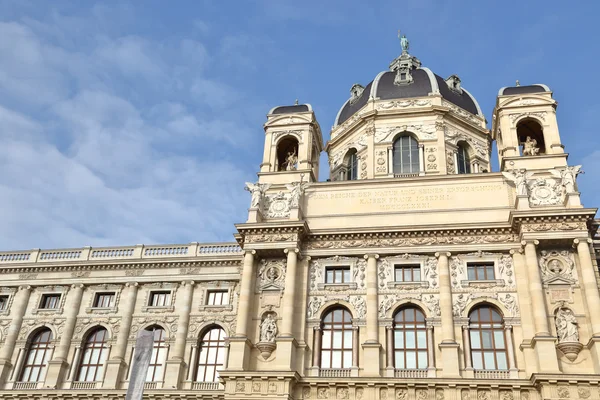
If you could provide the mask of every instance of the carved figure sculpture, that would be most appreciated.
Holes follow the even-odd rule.
[[[290,184],[286,184],[287,189],[291,191],[290,192],[288,200],[290,208],[295,208],[299,207],[301,197],[304,193],[305,189],[309,186],[308,182],[298,181],[300,182],[293,182]]]
[[[314,297],[309,301],[307,315],[308,313],[308,318],[312,318],[316,317],[319,310],[321,306],[321,299],[318,297]]]
[[[271,314],[268,314],[262,322],[260,326],[260,342],[274,342],[278,331],[277,325],[275,320]]]
[[[528,196],[528,189],[527,182],[531,177],[534,174],[530,172],[528,174],[525,169],[520,170],[516,170],[512,169],[514,170],[502,172],[505,178],[506,178],[515,184],[517,195],[523,195]]]
[[[408,52],[409,48],[409,41],[405,35],[402,35],[400,38],[400,34],[399,32],[399,37],[401,46],[403,53],[404,53]]]
[[[561,180],[561,184],[564,188],[566,193],[570,193],[577,192],[576,178],[579,174],[583,174],[584,172],[581,168],[581,164],[576,166],[567,166],[564,170],[559,170],[553,169],[549,171],[553,176]]]
[[[263,197],[266,191],[270,188],[271,184],[266,183],[264,184],[259,183],[255,183],[245,182],[245,190],[251,193],[251,208],[259,208]]]
[[[460,294],[459,294],[456,299],[453,306],[453,315],[457,317],[460,317],[463,313],[463,312],[466,307],[467,303],[469,300],[470,295]]]
[[[292,152],[288,152],[285,163],[285,170],[288,171],[292,171],[297,169],[297,165],[298,159],[295,148]]]
[[[518,309],[516,299],[510,294],[506,294],[506,296],[504,297],[499,297],[499,301],[504,305],[511,316],[516,316],[518,313]]]
[[[562,308],[558,310],[556,315],[555,320],[559,343],[566,342],[579,342],[578,324],[575,316],[571,310],[566,308]]]
[[[533,139],[529,136],[527,136],[525,142],[523,142],[523,156],[527,155],[531,156],[535,156],[539,154],[540,149],[537,146],[537,140]]]

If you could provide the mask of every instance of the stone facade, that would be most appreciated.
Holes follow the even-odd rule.
[[[332,130],[326,149],[330,156],[331,182],[317,182],[319,153],[324,149],[320,127],[308,104],[271,110],[265,125],[265,149],[258,182],[245,185],[251,196],[247,222],[237,225],[236,243],[199,244],[18,251],[0,253],[3,282],[0,292],[0,398],[14,399],[124,399],[138,331],[148,329],[156,333],[152,367],[145,389],[145,398],[166,399],[220,398],[224,399],[477,400],[600,399],[600,297],[595,250],[600,250],[594,210],[581,205],[575,179],[581,168],[569,167],[559,134],[550,90],[498,95],[490,132],[483,117],[450,103],[437,90],[422,98],[383,100],[371,97],[362,108]],[[418,143],[418,173],[395,173],[397,139],[407,133]],[[525,119],[540,124],[539,146],[524,153],[518,125]],[[501,172],[490,172],[491,139],[497,140]],[[401,64],[411,57],[405,52],[393,64],[409,72],[421,63]],[[355,84],[348,105],[369,92]],[[445,82],[460,90],[460,80],[454,75]]]

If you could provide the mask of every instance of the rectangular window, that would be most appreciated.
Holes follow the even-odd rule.
[[[5,310],[8,308],[8,304],[9,296],[7,295],[4,295],[0,296],[0,311]]]
[[[494,263],[467,263],[468,280],[495,280],[494,267]]]
[[[158,307],[170,306],[171,304],[171,292],[169,291],[155,291],[150,294],[149,306]]]
[[[60,294],[43,294],[40,303],[39,308],[42,309],[58,309],[59,307],[61,296]]]
[[[326,268],[326,278],[325,283],[351,283],[350,274],[350,266],[337,266],[335,267],[330,267]]]
[[[209,290],[207,293],[207,303],[205,304],[212,306],[224,305],[228,305],[229,296],[228,295],[228,291],[220,290]]]
[[[114,307],[115,303],[115,293],[113,292],[108,292],[106,293],[96,293],[93,305],[94,308],[107,308]]]
[[[421,281],[421,276],[420,265],[395,265],[395,282],[416,282]]]

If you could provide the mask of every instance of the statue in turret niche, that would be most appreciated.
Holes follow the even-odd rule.
[[[557,313],[555,320],[557,332],[559,343],[566,342],[579,342],[578,324],[575,316],[571,310],[566,308],[560,308]]]
[[[298,159],[295,148],[292,152],[288,152],[285,163],[285,170],[288,171],[292,171],[297,169],[297,165]]]
[[[274,342],[278,331],[277,325],[275,320],[271,314],[268,314],[262,322],[260,326],[260,342]]]
[[[529,155],[530,156],[534,156],[538,155],[540,150],[537,144],[537,140],[533,139],[529,136],[527,136],[525,142],[523,142],[523,156]]]

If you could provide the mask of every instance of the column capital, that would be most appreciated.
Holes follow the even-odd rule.
[[[18,287],[19,292],[20,291],[22,290],[25,291],[29,291],[33,288],[32,287],[31,285],[22,285]]]
[[[243,250],[244,255],[245,255],[249,254],[254,255],[256,254],[256,250]]]
[[[356,332],[357,331],[359,330],[359,326],[352,326],[352,330]]]
[[[523,240],[522,242],[521,240],[521,245],[525,247],[528,244],[533,244],[534,246],[538,246],[540,242],[537,240]]]
[[[512,325],[505,325],[504,330],[507,331],[511,331],[513,327]]]
[[[83,289],[84,287],[84,285],[80,283],[78,284],[73,284],[71,285],[71,289]]]
[[[467,325],[462,325],[462,329],[463,331],[467,331],[469,330],[469,326]]]
[[[373,258],[377,259],[379,258],[379,254],[369,253],[371,254],[366,254],[364,255],[364,259]]]
[[[321,327],[319,326],[314,326],[313,329],[315,331],[321,331]]]
[[[191,280],[187,281],[183,281],[181,282],[181,286],[185,286],[183,287],[190,285],[188,286],[193,287],[195,285],[195,281]]]
[[[575,247],[581,243],[591,244],[594,242],[589,238],[577,238],[573,240],[573,247]]]
[[[451,253],[449,252],[437,252],[433,255],[437,258],[441,257],[439,256],[443,256],[450,257],[451,255]]]
[[[292,251],[297,254],[299,253],[299,249],[296,247],[292,247],[284,249],[284,253],[287,254],[291,251]]]
[[[139,285],[139,283],[137,282],[128,282],[124,285],[127,287],[138,287]]]
[[[395,328],[391,325],[386,325],[385,328],[387,331],[390,331],[394,329]]]
[[[519,249],[511,249],[510,248],[509,253],[514,256],[516,254],[523,254],[524,250],[524,248],[522,247],[517,248]]]

